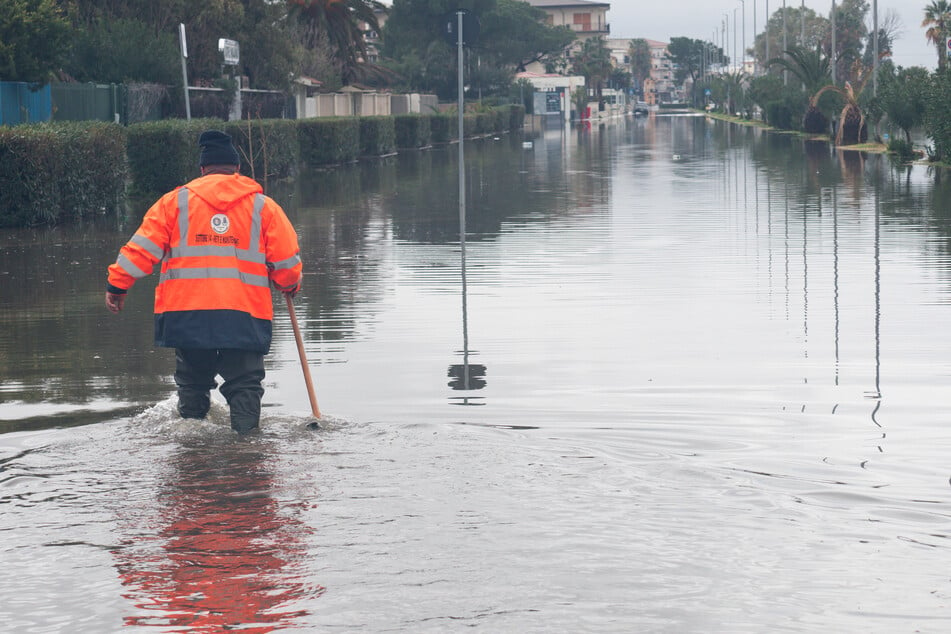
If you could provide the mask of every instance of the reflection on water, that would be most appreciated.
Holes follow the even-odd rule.
[[[137,288],[119,319],[102,309],[103,272],[130,228],[105,225],[0,234],[0,441],[0,552],[9,575],[0,580],[0,620],[19,632],[109,631],[138,626],[173,630],[444,631],[480,626],[491,631],[945,631],[951,594],[944,558],[951,524],[947,385],[951,372],[951,179],[942,172],[699,117],[663,116],[583,130],[532,132],[531,148],[517,137],[466,144],[466,222],[460,227],[456,148],[441,148],[304,175],[271,191],[287,207],[300,236],[307,275],[296,305],[326,424],[318,433],[306,430],[309,408],[288,316],[278,307],[260,437],[243,443],[230,435],[222,405],[217,419],[194,427],[175,418],[171,356],[151,348],[151,291]]]
[[[152,522],[138,528],[136,537],[126,538],[113,552],[126,597],[137,607],[135,614],[124,617],[125,626],[158,626],[186,628],[191,632],[218,632],[230,629],[265,632],[288,627],[307,612],[289,607],[290,602],[321,595],[322,587],[309,588],[298,569],[312,531],[282,509],[271,491],[274,475],[269,452],[252,444],[225,444],[203,437],[182,445],[168,459],[167,483],[157,491],[158,505]]]

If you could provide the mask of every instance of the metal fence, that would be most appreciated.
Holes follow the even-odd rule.
[[[58,83],[44,86],[35,92],[30,90],[30,85],[22,82],[0,82],[0,125],[13,125],[51,121],[105,121],[127,124],[185,116],[181,89],[155,84],[132,83],[128,84]],[[293,100],[280,91],[242,90],[243,115],[258,118],[294,118]],[[192,116],[228,119],[230,97],[219,89],[207,89],[191,88]]]
[[[125,87],[115,84],[97,84],[57,83],[51,85],[53,106],[52,119],[56,121],[80,121],[91,120],[120,122],[122,118],[122,106],[120,102],[124,100]]]
[[[25,123],[41,122],[50,120],[52,111],[51,100],[51,90],[49,85],[41,87],[37,90],[31,90],[30,84],[22,82],[0,82],[0,125],[14,125]]]

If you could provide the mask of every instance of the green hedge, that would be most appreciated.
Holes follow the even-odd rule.
[[[242,157],[241,171],[266,185],[268,179],[293,176],[301,163],[314,166],[346,163],[362,157],[389,154],[396,149],[415,149],[454,140],[458,137],[456,114],[404,115],[359,118],[351,117],[292,120],[271,119],[227,123],[217,119],[171,120],[139,123],[125,127],[110,123],[79,123],[67,122],[0,128],[0,226],[5,227],[63,223],[102,213],[117,213],[127,202],[127,183],[135,196],[155,197],[200,176],[198,138],[203,130],[218,129],[230,133]],[[472,137],[520,129],[524,120],[523,106],[505,106],[481,113],[464,115],[464,137]]]
[[[436,144],[445,144],[453,141],[458,138],[458,118],[456,114],[451,113],[429,114],[431,137],[431,143]]]
[[[401,114],[394,117],[394,121],[396,133],[396,140],[397,148],[402,149],[411,149],[424,147],[430,145],[431,139],[430,117],[426,115],[414,114]]]
[[[374,157],[392,154],[396,148],[396,136],[393,116],[368,116],[359,119],[360,125],[359,131],[360,147],[360,155],[364,157]]]
[[[242,159],[241,173],[264,183],[270,178],[286,178],[295,175],[300,162],[300,145],[296,120],[278,119],[264,119],[228,122],[218,128],[229,134]]]
[[[509,131],[513,131],[521,129],[524,125],[526,110],[524,105],[520,104],[508,106],[508,121],[507,126]]]
[[[221,129],[223,122],[216,119],[196,119],[189,121],[181,119],[170,119],[159,121],[139,123],[128,127],[127,151],[133,191],[138,195],[160,195],[198,177],[200,173],[198,162],[199,158],[198,139],[202,131],[210,129]]]
[[[79,123],[69,122],[0,128],[0,223],[1,227],[53,225],[105,213],[115,214],[124,202],[127,182],[126,148],[126,130],[120,125],[108,123]]]
[[[360,147],[359,133],[360,129],[359,119],[354,117],[329,117],[297,120],[301,159],[305,164],[313,166],[337,164],[354,161],[359,157]]]

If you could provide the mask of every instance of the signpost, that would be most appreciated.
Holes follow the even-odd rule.
[[[223,38],[218,39],[218,49],[222,53],[224,65],[232,67],[231,77],[236,81],[235,94],[231,104],[229,115],[229,120],[233,121],[241,119],[242,110],[241,95],[241,78],[236,68],[239,63],[240,57],[240,50],[239,43],[234,40]]]
[[[190,105],[189,90],[187,76],[187,66],[186,62],[187,56],[187,47],[184,23],[180,23],[179,27],[180,45],[184,92],[186,116],[187,120],[191,120]]]

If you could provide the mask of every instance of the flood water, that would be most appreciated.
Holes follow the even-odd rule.
[[[134,287],[122,315],[109,315],[102,304],[105,269],[137,224],[141,207],[128,222],[0,233],[0,626],[9,632],[218,631],[426,632],[947,632],[951,626],[951,391],[951,174],[894,166],[886,159],[691,116],[651,116],[589,130],[547,131],[466,143],[466,241],[461,249],[456,146],[304,175],[294,184],[269,186],[298,227],[307,276],[296,306],[324,420],[321,431],[307,430],[309,404],[287,311],[276,297],[275,345],[268,362],[262,435],[235,438],[220,394],[207,422],[181,421],[175,414],[172,353],[152,347],[151,297],[155,276]]]

